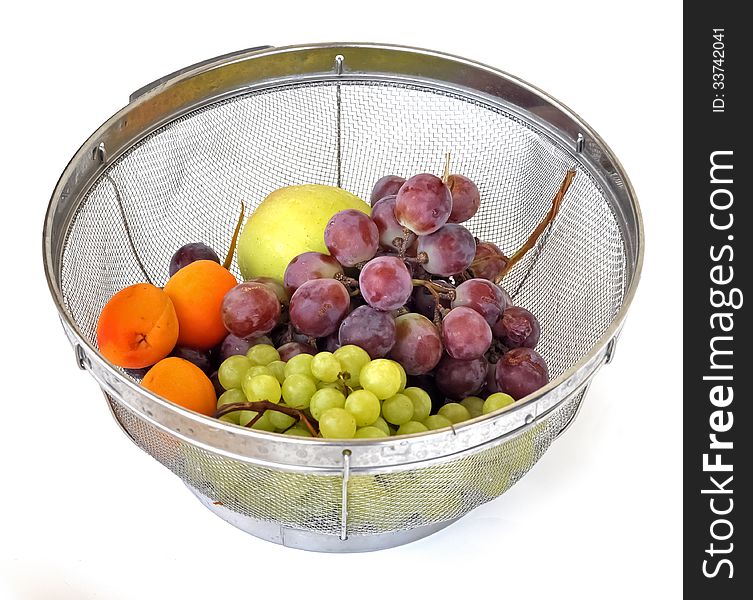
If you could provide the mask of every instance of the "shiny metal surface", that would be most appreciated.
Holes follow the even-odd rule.
[[[197,490],[240,517],[306,531],[327,540],[368,536],[423,530],[452,520],[501,493],[529,469],[574,416],[588,382],[611,355],[637,284],[643,256],[643,228],[635,195],[619,163],[601,139],[573,113],[531,85],[484,65],[430,51],[372,44],[333,44],[250,50],[195,65],[142,88],[82,146],[66,168],[54,192],[44,221],[43,248],[48,284],[80,366],[89,370],[109,397],[114,416],[134,441]],[[447,149],[455,154],[454,165],[478,183],[484,198],[481,211],[468,225],[475,235],[514,249],[546,210],[566,168],[575,165],[578,174],[556,223],[504,282],[518,303],[540,315],[545,334],[540,345],[554,376],[546,387],[506,409],[444,430],[383,440],[323,440],[296,438],[245,429],[184,410],[147,391],[97,353],[93,328],[102,305],[118,289],[145,278],[164,284],[170,254],[181,243],[201,239],[221,248],[227,244],[239,197],[252,209],[273,188],[293,183],[316,182],[336,184],[364,197],[374,180],[387,172],[437,170]],[[289,502],[300,500],[293,489],[304,481],[319,493],[310,512],[290,516],[287,505],[258,506],[259,482],[272,482],[290,493]],[[413,486],[416,473],[428,473],[431,494],[404,497],[401,486]],[[384,496],[384,519],[363,501],[361,487]],[[342,478],[345,452],[351,484]],[[250,485],[238,485],[234,477],[247,478]]]

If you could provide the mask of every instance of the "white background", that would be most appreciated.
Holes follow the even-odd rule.
[[[681,200],[681,6],[679,2],[476,2],[308,2],[182,2],[170,7],[154,1],[60,3],[54,8],[4,8],[2,20],[1,202],[2,208],[2,367],[0,430],[0,599],[109,599],[276,597],[342,598],[378,596],[444,598],[502,597],[549,598],[677,598],[681,589]],[[256,539],[220,521],[196,501],[179,480],[120,434],[93,379],[76,367],[45,284],[40,250],[43,215],[57,178],[79,145],[141,85],[182,66],[233,50],[261,44],[282,45],[317,41],[383,41],[441,50],[499,67],[539,86],[581,115],[610,144],[634,183],[644,214],[647,244],[643,277],[613,363],[599,372],[577,422],[515,488],[438,534],[402,548],[362,555],[324,555],[291,550]]]

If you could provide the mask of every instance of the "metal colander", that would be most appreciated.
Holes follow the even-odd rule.
[[[288,546],[327,551],[362,551],[398,545],[432,533],[507,490],[528,471],[575,416],[592,375],[609,359],[637,282],[642,258],[642,228],[636,200],[620,165],[599,137],[567,109],[534,88],[501,72],[456,57],[396,46],[342,44],[253,49],[204,62],[143,87],[83,145],[65,170],[52,196],[44,227],[44,257],[48,283],[80,366],[90,371],[102,387],[117,422],[135,443],[180,477],[207,507],[224,519],[253,534]],[[446,151],[452,154],[452,170],[473,178],[482,193],[482,208],[466,225],[479,238],[493,242],[509,253],[520,246],[548,209],[568,167],[578,171],[554,224],[503,282],[516,302],[537,314],[543,329],[538,349],[549,362],[552,383],[505,410],[438,431],[389,439],[341,441],[295,438],[242,428],[185,410],[149,392],[98,353],[95,341],[96,320],[107,299],[125,286],[145,280],[163,286],[172,252],[184,243],[201,240],[218,249],[227,248],[241,200],[250,211],[270,192],[285,185],[312,183],[338,185],[364,198],[381,175],[440,172]]]

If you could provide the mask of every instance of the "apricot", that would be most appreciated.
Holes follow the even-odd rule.
[[[97,325],[97,341],[100,351],[104,357],[117,366],[133,369],[148,367],[167,356],[173,349],[178,338],[179,323],[172,301],[164,291],[148,283],[140,283],[125,288],[114,295],[102,309]]]
[[[176,357],[168,357],[157,362],[146,374],[141,382],[142,386],[172,402],[183,407],[208,416],[212,416],[216,410],[217,400],[214,387],[211,381],[204,372],[195,365],[184,359]]]
[[[221,304],[226,293],[238,284],[235,278],[226,268],[213,261],[207,260],[200,260],[189,264],[176,272],[168,281],[163,289],[170,298],[175,308],[179,325],[178,344],[202,350],[207,350],[219,344],[228,333],[221,318]]]

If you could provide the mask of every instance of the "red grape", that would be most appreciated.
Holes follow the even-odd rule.
[[[471,271],[475,277],[494,281],[507,265],[509,259],[496,245],[490,242],[480,241],[476,246],[475,256],[470,266]]]
[[[470,308],[482,315],[490,326],[494,326],[506,308],[506,297],[502,290],[494,283],[485,279],[475,278],[464,281],[456,289],[456,296],[452,304],[453,308],[463,306]]]
[[[540,325],[536,317],[529,311],[521,307],[511,306],[504,311],[501,317],[494,325],[492,329],[494,335],[506,346],[511,349],[521,347],[534,348],[538,342],[540,337]]]
[[[281,308],[279,300],[273,291],[267,286],[261,283],[243,282],[228,291],[224,297],[221,307],[221,312],[223,323],[230,333],[240,337],[254,337],[266,334],[274,328],[280,316]]]
[[[218,348],[217,355],[217,359],[220,364],[231,355],[245,355],[249,348],[258,344],[265,344],[272,345],[272,340],[266,336],[262,336],[248,339],[239,337],[233,334],[228,334]]]
[[[408,375],[418,375],[427,373],[436,366],[442,355],[443,347],[439,332],[433,323],[425,317],[416,313],[408,313],[395,318],[395,343],[390,353],[390,357],[400,363]]]
[[[407,256],[415,258],[417,255],[418,240],[418,236],[413,235],[413,240],[408,246],[405,254]]]
[[[352,344],[359,346],[365,350],[372,359],[381,358],[386,356],[395,343],[396,328],[394,319],[389,313],[377,310],[369,306],[360,306],[354,310],[344,319],[339,328],[339,344],[344,345]]]
[[[373,205],[371,216],[379,231],[379,242],[382,248],[389,250],[400,251],[404,243],[407,251],[408,246],[415,240],[415,234],[409,233],[405,238],[403,228],[397,220],[395,216],[394,210],[396,202],[395,196],[386,196]]]
[[[499,388],[497,384],[496,377],[496,363],[487,363],[486,387],[485,388],[488,393],[491,394],[499,392]]]
[[[303,334],[295,330],[288,321],[288,322],[276,327],[271,334],[272,344],[278,347],[290,342],[310,343],[311,336]]]
[[[477,312],[470,308],[461,306],[453,309],[442,319],[442,338],[446,351],[451,357],[461,360],[469,360],[482,357],[491,345],[492,339],[491,329],[485,319]]]
[[[310,345],[298,342],[290,342],[285,344],[284,344],[278,348],[278,352],[282,361],[287,362],[292,357],[302,353],[307,354],[316,355],[317,349]]]
[[[477,211],[480,205],[480,194],[478,189],[474,182],[468,178],[462,175],[453,174],[448,177],[447,185],[451,192],[452,200],[452,211],[448,220],[451,223],[461,223],[473,217]]]
[[[315,279],[306,282],[298,288],[291,298],[289,311],[291,323],[302,333],[314,337],[324,337],[336,331],[340,323],[347,313],[350,301],[350,295],[344,285],[335,279]]]
[[[483,357],[471,360],[459,360],[445,355],[439,363],[435,371],[435,379],[438,389],[447,397],[454,400],[459,400],[478,393],[485,384],[487,372],[487,362]]]
[[[399,223],[418,235],[425,235],[435,232],[447,222],[452,210],[452,197],[450,191],[440,178],[430,174],[420,174],[412,177],[406,181],[397,193],[395,209],[395,215]]]
[[[281,283],[276,279],[269,277],[257,277],[246,280],[249,282],[260,283],[268,286],[275,294],[281,304],[287,304],[289,301],[289,295]]]
[[[425,270],[433,275],[448,276],[463,272],[470,266],[475,254],[475,240],[468,230],[461,225],[455,224],[447,224],[429,235],[420,236],[418,240],[418,256]]]
[[[503,304],[506,308],[509,307],[513,306],[513,302],[510,295],[509,294],[504,288],[497,284],[497,286],[504,300]]]
[[[339,341],[338,332],[335,332],[321,339],[317,340],[317,349],[320,351],[333,352],[342,346]]]
[[[362,296],[369,305],[379,310],[386,311],[396,310],[405,304],[410,297],[413,289],[411,275],[402,260],[393,256],[380,256],[367,263],[360,273],[359,278],[359,285]]]
[[[225,391],[224,387],[220,384],[218,375],[218,371],[214,371],[209,377],[214,389],[217,399]]]
[[[396,194],[400,188],[405,182],[405,178],[394,175],[388,175],[379,179],[375,184],[372,190],[370,200],[372,208],[378,201],[387,196]]]
[[[324,242],[332,256],[343,266],[352,267],[369,260],[375,256],[379,245],[379,231],[376,225],[369,216],[355,209],[346,209],[335,214],[328,223],[324,232]]]
[[[549,380],[548,368],[543,358],[533,349],[520,347],[513,349],[504,354],[496,364],[496,381],[500,391],[508,394],[517,400],[534,392],[545,385]]]
[[[210,375],[213,370],[213,366],[209,352],[179,345],[174,347],[169,356],[179,357],[192,363],[201,369],[205,374]]]
[[[338,274],[342,275],[343,269],[339,262],[332,256],[317,252],[304,252],[297,256],[290,261],[284,273],[283,282],[285,288],[289,294],[293,294],[302,284],[309,280],[327,278],[335,278]]]
[[[408,385],[405,387],[418,387],[428,393],[431,398],[432,404],[431,413],[434,414],[446,403],[446,397],[438,388],[433,373],[414,376],[408,376]]]
[[[172,256],[169,267],[169,274],[171,278],[177,271],[191,263],[200,260],[210,260],[219,264],[220,260],[215,251],[204,243],[199,242],[197,243],[189,243],[179,248]]]

